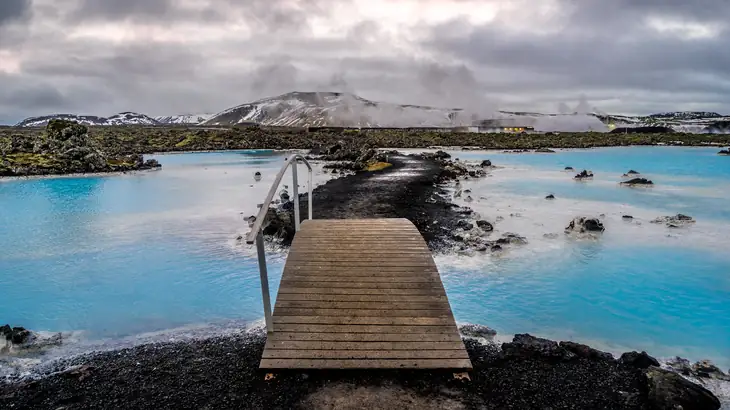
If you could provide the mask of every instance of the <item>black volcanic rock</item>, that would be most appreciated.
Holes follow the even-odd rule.
[[[625,185],[653,185],[652,181],[645,178],[633,178],[633,179],[626,181],[620,183],[620,184]]]

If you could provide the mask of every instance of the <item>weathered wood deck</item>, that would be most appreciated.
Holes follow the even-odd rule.
[[[436,368],[453,369],[472,369],[471,363],[460,337],[440,276],[426,243],[414,225],[406,219],[369,219],[365,220],[309,220],[302,222],[300,231],[296,235],[286,262],[273,313],[273,332],[268,335],[260,367],[268,369]]]

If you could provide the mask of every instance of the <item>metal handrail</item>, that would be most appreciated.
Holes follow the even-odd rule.
[[[250,244],[256,243],[264,307],[265,319],[267,333],[273,333],[273,328],[270,297],[267,268],[265,255],[263,231],[262,231],[268,210],[274,195],[288,167],[293,164],[292,169],[293,186],[294,218],[295,219],[294,228],[296,233],[299,229],[300,225],[300,218],[297,165],[300,160],[308,167],[308,219],[312,220],[312,185],[313,169],[311,165],[304,156],[294,153],[282,167],[276,177],[271,188],[266,197],[257,215],[251,230],[247,235],[246,242]]]

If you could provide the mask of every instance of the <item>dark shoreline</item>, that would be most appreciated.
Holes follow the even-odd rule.
[[[566,342],[558,343],[518,334],[513,343],[497,344],[469,337],[463,339],[474,367],[469,381],[459,381],[449,371],[331,371],[277,372],[273,380],[267,381],[258,366],[265,342],[265,332],[258,331],[184,342],[156,343],[113,351],[90,354],[56,362],[42,378],[0,384],[0,403],[2,408],[44,409],[49,408],[132,408],[137,409],[178,408],[336,408],[361,409],[384,408],[567,409],[664,409],[662,400],[672,392],[655,397],[656,387],[646,373],[657,372],[663,377],[677,374],[650,367],[640,360],[617,359],[585,346]],[[697,395],[681,398],[671,396],[686,409],[717,409],[710,393],[698,386],[680,386]]]

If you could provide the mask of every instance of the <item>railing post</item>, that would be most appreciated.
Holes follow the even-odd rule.
[[[313,219],[313,205],[312,203],[313,177],[312,178],[313,172],[311,168],[310,167],[308,174],[308,203],[309,201],[308,208],[308,219],[311,220]]]
[[[272,312],[271,307],[269,287],[265,253],[263,232],[260,230],[256,238],[256,243],[261,284],[264,308],[265,320],[267,332],[269,334],[273,333]]]
[[[295,159],[292,163],[293,190],[294,204],[294,214],[295,222],[294,224],[295,232],[298,232],[300,228],[300,213],[299,202],[298,179],[298,159]]]

